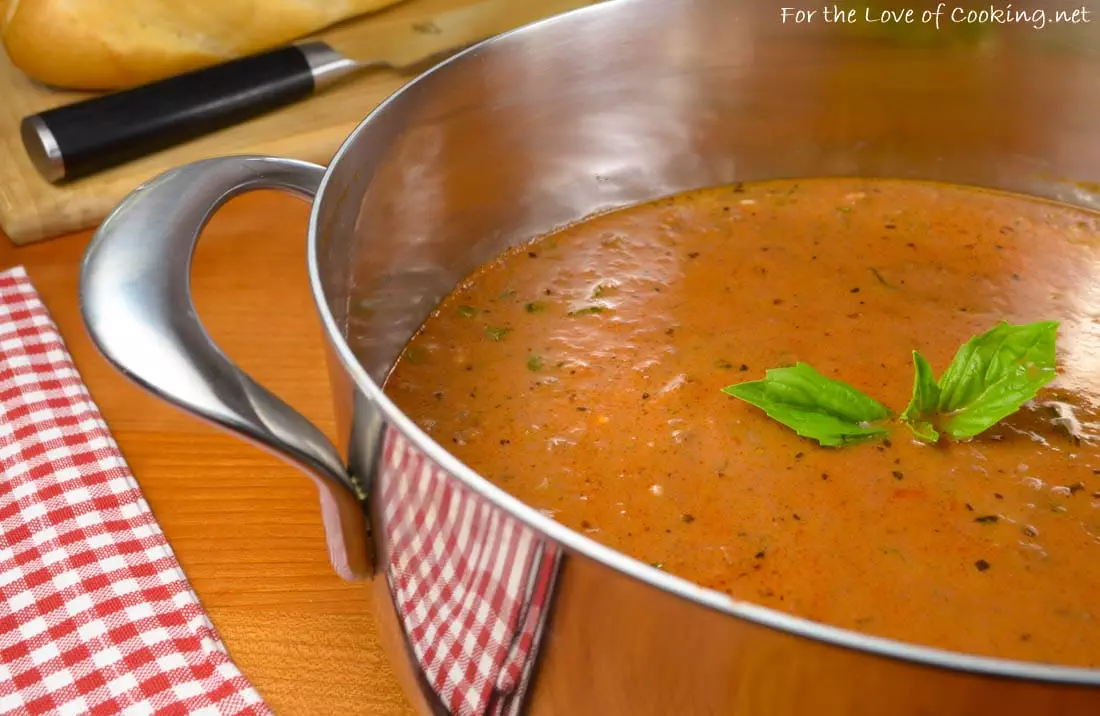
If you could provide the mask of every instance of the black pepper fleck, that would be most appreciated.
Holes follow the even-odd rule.
[[[644,392],[641,397],[642,397],[643,400],[646,400],[650,398],[650,394],[648,392]]]
[[[854,288],[850,289],[850,293],[851,293],[855,294],[860,292],[860,288],[858,287],[852,287]]]
[[[995,523],[999,521],[999,516],[995,515],[983,515],[983,516],[976,517],[974,521],[978,523],[987,524]]]
[[[681,516],[681,521],[686,524],[690,524],[694,522],[696,518],[690,514],[686,513]]]
[[[987,571],[991,565],[987,561],[983,559],[978,559],[974,564],[978,571],[983,572]]]
[[[894,470],[893,472],[892,470],[892,475],[896,480],[900,480],[904,479],[904,475],[902,471]]]
[[[741,372],[745,372],[749,370],[749,367],[745,364],[741,364],[739,368],[740,373]]]
[[[766,552],[762,550],[758,552],[754,555],[755,560],[756,559],[762,559],[766,556]]]

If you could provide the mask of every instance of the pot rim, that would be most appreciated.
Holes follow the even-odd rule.
[[[336,167],[363,135],[369,132],[374,119],[415,89],[427,77],[487,46],[499,45],[581,14],[615,11],[616,7],[633,4],[634,0],[603,1],[523,26],[476,44],[448,58],[400,88],[368,114],[345,139],[326,168],[310,212],[307,240],[307,262],[311,291],[327,337],[354,384],[382,413],[387,423],[397,428],[412,444],[466,488],[556,543],[629,577],[704,607],[788,634],[847,649],[944,670],[967,672],[991,677],[1100,688],[1100,668],[1062,666],[970,654],[914,644],[824,624],[740,600],[660,570],[583,535],[550,518],[488,481],[440,445],[395,405],[359,363],[338,326],[325,297],[317,258],[319,209],[325,198]]]

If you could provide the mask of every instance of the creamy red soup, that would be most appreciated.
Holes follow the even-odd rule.
[[[729,595],[824,623],[900,640],[984,655],[1084,666],[1100,663],[1100,216],[1073,207],[959,186],[906,181],[826,179],[745,184],[693,192],[595,217],[517,248],[481,268],[441,304],[407,346],[385,390],[427,432],[480,474],[569,527],[662,569]],[[939,375],[962,343],[1002,322],[1058,321],[1057,377],[1014,414],[972,440],[923,444],[895,422],[887,439],[830,449],[798,435],[754,406],[720,392],[728,384],[764,377],[766,370],[803,361],[901,411],[913,386],[912,351],[919,349]]]

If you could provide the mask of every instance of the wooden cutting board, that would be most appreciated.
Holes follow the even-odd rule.
[[[368,112],[413,77],[386,70],[368,70],[303,102],[197,140],[63,186],[54,186],[42,179],[32,165],[21,143],[19,127],[22,117],[87,96],[80,93],[51,90],[31,82],[15,68],[0,49],[0,227],[14,244],[24,244],[94,226],[137,185],[172,167],[204,158],[243,153],[269,154],[327,164],[345,137]],[[477,0],[407,0],[401,4],[340,26],[402,22],[419,23],[440,13],[475,3]],[[578,0],[577,6],[589,4]]]

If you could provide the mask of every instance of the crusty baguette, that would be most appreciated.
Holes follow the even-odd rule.
[[[377,10],[402,0],[0,0],[0,37],[12,62],[34,80],[56,87],[92,90],[107,90],[133,86],[284,44],[351,17]]]

